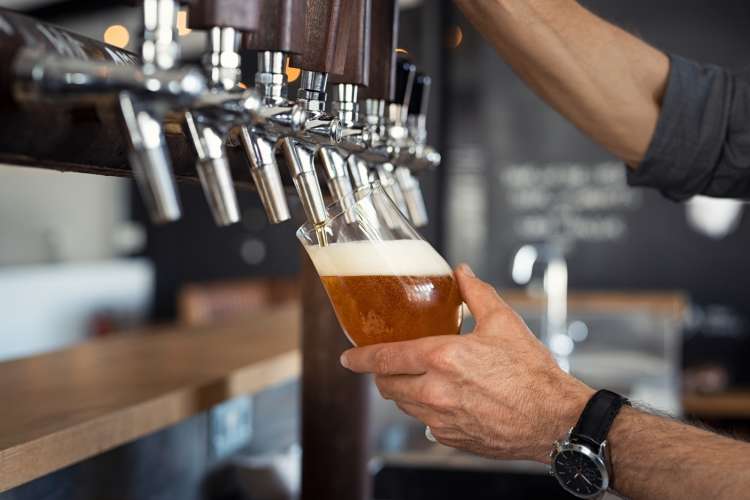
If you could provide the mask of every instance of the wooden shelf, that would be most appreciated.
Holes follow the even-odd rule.
[[[568,296],[568,306],[570,310],[593,312],[631,312],[635,310],[643,310],[667,316],[674,319],[679,319],[683,318],[689,305],[689,300],[683,293],[675,291],[624,292],[616,291],[571,291]],[[512,308],[527,309],[542,309],[544,305],[544,297],[531,297],[525,290],[511,289],[498,291],[502,297]]]
[[[297,304],[263,311],[225,325],[197,328],[167,327],[88,342],[65,350],[0,364],[0,492],[164,428],[210,408],[220,402],[241,395],[253,393],[297,376],[300,372],[300,355],[298,349],[301,313]]]
[[[716,419],[750,419],[750,390],[739,390],[722,393],[709,395],[697,394],[688,394],[683,397],[683,404],[685,413],[691,416],[699,418]]]

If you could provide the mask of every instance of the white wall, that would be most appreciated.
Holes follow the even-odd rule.
[[[103,314],[124,326],[144,321],[150,308],[154,285],[153,265],[146,260],[120,258],[123,253],[136,250],[143,242],[143,231],[128,221],[130,180],[0,165],[0,360],[56,349],[83,340],[91,334],[93,318]]]
[[[45,262],[59,262],[108,259],[114,257],[119,249],[122,232],[133,229],[126,223],[128,208],[128,180],[123,179],[0,165],[0,266]]]

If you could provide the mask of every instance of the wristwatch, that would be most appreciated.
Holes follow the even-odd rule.
[[[599,498],[612,487],[613,479],[611,464],[606,440],[610,427],[623,405],[631,405],[627,399],[611,391],[600,390],[591,397],[579,418],[575,427],[570,430],[566,438],[555,443],[550,455],[551,461],[550,473],[555,476],[562,487],[571,494],[580,498]]]

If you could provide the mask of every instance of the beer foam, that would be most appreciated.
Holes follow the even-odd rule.
[[[305,247],[320,276],[443,276],[452,274],[452,269],[444,259],[426,241],[416,240],[395,240],[391,241],[361,241],[330,244],[324,247],[310,246]]]

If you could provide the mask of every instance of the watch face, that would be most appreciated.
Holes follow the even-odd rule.
[[[608,479],[606,475],[606,469],[601,459],[586,448],[580,449],[565,449],[560,451],[555,458],[553,466],[555,475],[563,487],[572,494],[581,497],[592,497],[597,495],[607,488]]]

